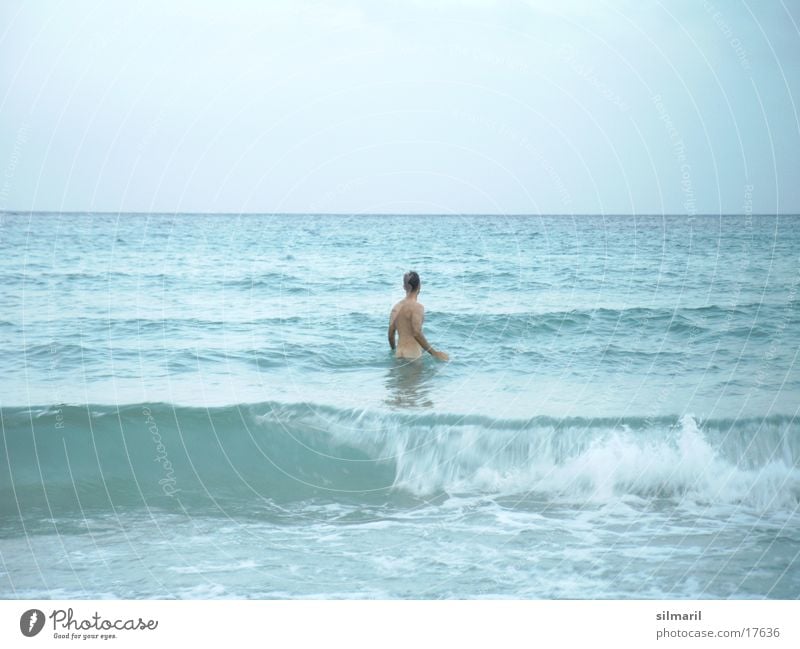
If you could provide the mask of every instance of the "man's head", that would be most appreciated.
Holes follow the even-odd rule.
[[[404,289],[408,292],[415,293],[419,291],[420,285],[420,278],[417,272],[413,271],[410,271],[404,274],[403,281]]]

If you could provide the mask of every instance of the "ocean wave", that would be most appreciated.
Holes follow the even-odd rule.
[[[4,442],[0,462],[11,469],[0,476],[4,510],[21,502],[80,507],[110,507],[126,504],[215,503],[230,497],[238,502],[287,501],[311,498],[382,501],[430,499],[442,494],[510,495],[573,502],[606,501],[630,495],[649,500],[666,499],[738,504],[759,510],[797,508],[800,503],[800,424],[794,417],[773,415],[765,418],[697,420],[690,416],[659,417],[499,419],[470,415],[389,412],[335,408],[308,403],[292,404],[270,402],[207,409],[154,403],[122,406],[72,406],[2,409]]]
[[[284,292],[303,293],[307,291],[306,283],[300,278],[288,273],[274,272],[269,272],[265,273],[258,273],[248,276],[233,278],[229,278],[219,282],[222,286],[247,290],[260,289],[273,289],[280,292]]]
[[[723,335],[736,338],[765,337],[771,334],[763,325],[748,321],[749,312],[739,309],[729,313],[724,307],[710,307],[671,309],[636,307],[615,309],[611,308],[556,310],[533,313],[496,314],[492,313],[465,314],[461,313],[437,313],[437,326],[444,328],[450,333],[465,336],[479,333],[483,336],[510,336],[586,334],[604,341],[616,332],[638,332],[646,336],[671,334],[683,337],[688,334],[700,338]],[[719,324],[723,321],[727,323],[721,332]]]
[[[775,306],[754,303],[727,307],[716,305],[674,308],[643,307],[550,309],[504,313],[475,311],[467,312],[440,310],[429,312],[436,326],[461,335],[480,331],[482,335],[520,335],[528,333],[569,333],[586,331],[594,335],[606,334],[616,330],[629,331],[641,330],[648,333],[670,332],[699,334],[716,332],[738,337],[770,335],[771,331],[763,324],[786,318],[785,305]],[[69,331],[113,333],[117,335],[178,334],[190,332],[232,330],[246,332],[286,326],[325,329],[345,327],[349,330],[372,330],[386,327],[387,314],[357,310],[342,312],[309,312],[308,315],[287,314],[253,318],[250,314],[242,317],[225,319],[167,316],[159,318],[147,317],[65,317],[60,320],[61,329]],[[800,321],[791,317],[786,325]],[[5,322],[9,325],[20,325],[13,322]]]

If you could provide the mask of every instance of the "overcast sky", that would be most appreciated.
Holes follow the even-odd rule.
[[[83,211],[535,213],[800,213],[800,6],[799,2],[671,1],[336,0],[330,2],[295,0],[200,2],[71,0],[60,2],[3,0],[0,10],[0,209]]]

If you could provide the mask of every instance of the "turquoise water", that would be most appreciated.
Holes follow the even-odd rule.
[[[256,597],[795,598],[800,596],[800,401],[799,218],[794,216],[608,217],[0,214],[0,412],[4,444],[0,448],[0,597]],[[386,342],[389,309],[402,295],[402,274],[411,268],[421,273],[426,337],[453,361],[398,362]]]

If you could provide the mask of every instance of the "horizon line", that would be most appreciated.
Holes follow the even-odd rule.
[[[745,216],[800,216],[800,212],[754,212],[746,213],[738,212],[700,213],[691,215],[682,213],[652,213],[648,212],[636,213],[563,213],[559,212],[527,213],[508,212],[488,213],[474,212],[450,213],[356,212],[277,212],[273,211],[257,212],[150,211],[65,210],[22,210],[0,209],[0,214],[29,215],[57,214],[64,215],[140,215],[167,216],[174,215],[197,216],[380,216],[429,217],[456,216],[473,217],[477,216],[498,217],[548,217],[552,216],[565,217],[600,217],[604,216],[615,217],[644,217],[661,216],[694,218],[698,217]]]

